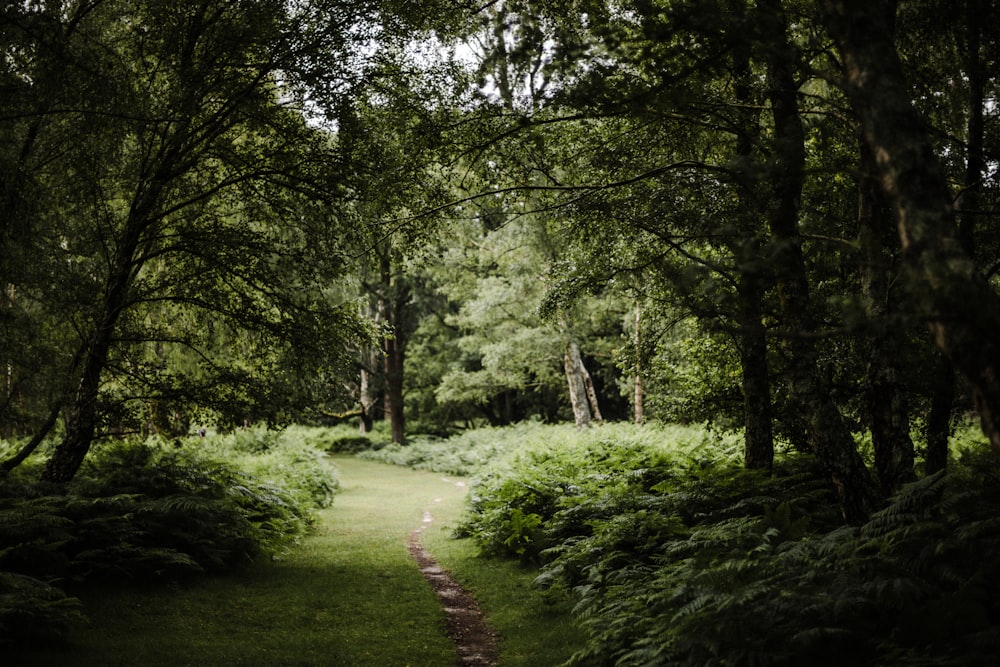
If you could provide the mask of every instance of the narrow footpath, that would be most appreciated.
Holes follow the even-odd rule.
[[[457,655],[457,665],[472,667],[493,667],[499,663],[498,637],[489,627],[482,611],[471,593],[442,568],[422,543],[423,533],[433,526],[441,528],[436,515],[443,501],[464,497],[467,488],[462,480],[434,473],[419,473],[349,457],[336,457],[336,464],[340,471],[342,491],[334,503],[346,509],[356,504],[367,505],[379,513],[389,512],[388,501],[397,511],[405,504],[410,505],[413,519],[408,535],[399,535],[398,548],[406,549],[440,603],[444,616],[447,635],[454,644]],[[401,475],[424,478],[420,484],[410,486],[406,498],[397,484]],[[414,504],[415,496],[422,493],[424,497],[419,504]],[[428,634],[440,632],[441,628],[425,628]]]
[[[91,623],[73,630],[65,646],[47,645],[19,654],[13,662],[0,656],[0,665],[15,667],[327,667],[413,667],[494,666],[498,662],[496,637],[486,628],[474,601],[435,561],[421,541],[439,540],[454,529],[466,492],[458,479],[338,455],[333,460],[341,477],[341,490],[331,507],[320,512],[314,532],[272,560],[259,562],[243,570],[153,586],[97,585],[77,592]]]
[[[408,540],[409,551],[442,604],[446,617],[449,636],[456,645],[460,665],[491,667],[499,662],[499,653],[496,635],[488,626],[485,616],[473,596],[447,572],[443,570],[423,546],[420,539],[424,529],[434,521],[432,510],[425,510],[422,525],[412,531]]]

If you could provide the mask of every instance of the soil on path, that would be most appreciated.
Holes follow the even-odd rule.
[[[434,520],[430,509],[424,511],[422,524],[410,533],[407,544],[410,553],[420,568],[421,573],[429,583],[442,604],[445,613],[448,634],[457,647],[459,666],[493,667],[499,663],[499,653],[497,638],[486,622],[485,616],[473,596],[433,559],[421,543],[421,536],[425,527]]]

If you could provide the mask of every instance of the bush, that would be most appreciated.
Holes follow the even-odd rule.
[[[559,426],[546,426],[532,422],[510,427],[475,429],[444,439],[425,436],[416,438],[407,445],[391,444],[379,449],[360,453],[361,458],[419,469],[435,471],[454,475],[471,476],[509,452],[517,451],[533,442],[541,442],[551,437],[559,438],[573,433],[573,429]]]
[[[736,461],[734,443],[702,431],[665,428],[635,431],[594,429],[569,442],[554,437],[511,453],[473,486],[465,529],[487,553],[517,557],[540,565],[537,585],[553,594],[570,594],[590,639],[570,664],[627,666],[732,664],[737,665],[992,665],[1000,642],[1000,561],[993,557],[1000,547],[1000,481],[997,459],[983,446],[968,445],[947,475],[934,475],[908,486],[862,528],[844,527],[828,482],[811,456],[780,456],[773,475],[743,470]]]
[[[522,443],[492,465],[471,487],[468,517],[460,530],[473,538],[485,553],[497,555],[515,555],[523,559],[538,560],[541,552],[561,539],[587,533],[587,511],[617,512],[613,504],[668,479],[683,465],[693,469],[719,461],[733,460],[740,452],[737,436],[724,436],[698,427],[615,424],[578,432],[572,427],[543,427],[528,441]],[[598,497],[605,507],[602,511],[590,503]]]
[[[389,444],[391,440],[387,422],[376,422],[373,431],[367,434],[361,434],[356,426],[345,424],[329,427],[315,427],[295,426],[288,428],[288,433],[300,434],[304,441],[317,450],[331,453],[350,454],[355,454],[369,450],[377,450]]]
[[[329,505],[338,486],[333,469],[322,461],[323,454],[290,434],[266,432],[262,429],[209,438],[191,438],[170,443],[155,438],[145,442],[108,442],[96,448],[72,483],[58,495],[44,484],[29,481],[21,469],[0,480],[0,545],[0,574],[15,584],[16,598],[0,590],[0,641],[17,641],[36,634],[16,634],[17,618],[51,617],[51,624],[39,619],[38,632],[61,633],[60,619],[70,618],[74,603],[51,585],[60,581],[84,582],[98,579],[145,581],[231,568],[265,554],[274,556],[310,528],[314,510]]]

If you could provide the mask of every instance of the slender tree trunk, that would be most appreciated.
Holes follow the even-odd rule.
[[[371,382],[370,378],[371,374],[366,368],[361,368],[360,373],[359,393],[360,413],[360,424],[359,429],[361,434],[370,434],[373,430],[373,409],[375,404],[375,400],[371,392]]]
[[[859,244],[861,255],[861,291],[868,319],[874,326],[871,334],[864,343],[868,354],[864,400],[873,442],[876,468],[883,493],[892,494],[903,484],[915,480],[914,466],[914,446],[909,432],[910,426],[907,401],[900,379],[901,333],[890,321],[892,313],[891,275],[894,263],[882,240],[892,231],[891,211],[884,201],[877,173],[877,166],[866,143],[860,141],[861,160],[859,186]]]
[[[955,212],[942,167],[937,158],[925,123],[911,103],[912,92],[906,81],[885,20],[888,5],[884,0],[820,0],[826,25],[839,50],[844,69],[844,87],[863,126],[865,138],[878,161],[883,187],[895,207],[906,266],[919,306],[918,315],[926,319],[936,344],[968,381],[972,389],[982,428],[996,452],[1000,450],[1000,299],[983,278],[955,232]]]
[[[927,449],[925,457],[925,473],[930,474],[946,469],[949,455],[949,445],[956,381],[954,368],[942,353],[935,358],[932,370],[931,403],[928,413],[926,429]]]
[[[850,432],[820,372],[816,347],[811,335],[816,329],[810,313],[810,295],[798,228],[799,204],[805,176],[804,133],[798,108],[797,89],[794,76],[795,54],[788,43],[786,18],[778,0],[762,0],[758,4],[765,27],[765,38],[770,37],[764,49],[770,102],[774,128],[774,159],[771,172],[772,200],[767,215],[769,226],[776,248],[774,266],[784,322],[789,331],[782,342],[790,367],[789,390],[793,402],[806,417],[812,448],[830,475],[846,521],[856,524],[865,521],[875,509],[879,500],[875,485],[857,450]]]
[[[740,174],[738,185],[739,214],[744,222],[739,246],[732,248],[737,258],[738,299],[737,316],[741,369],[741,388],[744,399],[744,466],[749,469],[772,469],[774,460],[773,417],[766,331],[763,321],[762,301],[765,290],[765,270],[758,236],[760,219],[757,213],[755,177],[744,172]],[[734,90],[739,120],[736,139],[736,153],[739,163],[753,165],[754,152],[760,137],[760,121],[759,102],[755,97],[749,40],[739,40],[734,49],[733,62]],[[732,3],[731,11],[746,12],[745,3]]]
[[[986,4],[981,0],[970,0],[966,5],[965,26],[967,39],[966,70],[969,81],[966,168],[964,187],[955,202],[958,218],[958,239],[971,258],[975,256],[975,229],[981,206],[981,197],[985,167],[985,88],[988,77],[982,53],[983,29],[991,23]],[[936,360],[932,375],[933,379],[930,410],[927,417],[925,469],[928,474],[947,468],[956,379],[954,366],[944,358]]]
[[[379,308],[384,320],[392,327],[392,333],[383,338],[383,367],[384,371],[385,413],[390,422],[391,440],[395,443],[403,443],[405,439],[404,386],[404,360],[409,332],[406,326],[407,309],[409,300],[409,290],[393,278],[392,247],[386,247],[380,260],[381,283],[382,291]]]
[[[74,477],[90,449],[95,433],[98,421],[98,413],[97,408],[101,376],[106,365],[110,348],[112,333],[117,316],[112,316],[109,311],[97,328],[86,358],[66,424],[66,432],[62,440],[47,463],[42,475],[43,480],[53,482],[68,482]]]
[[[576,426],[581,429],[590,426],[592,416],[585,382],[583,365],[579,347],[575,342],[571,341],[566,344],[564,359],[564,367],[568,385],[570,399]]]
[[[8,472],[18,466],[31,455],[44,440],[58,421],[58,417],[61,410],[61,405],[56,405],[50,412],[46,420],[39,430],[27,444],[13,456],[0,464],[0,471],[4,472]]]
[[[68,482],[76,475],[92,444],[98,422],[98,400],[102,375],[106,366],[118,321],[127,304],[128,292],[140,267],[135,259],[142,234],[148,224],[147,208],[135,203],[130,214],[108,278],[102,313],[95,325],[90,342],[84,355],[83,367],[66,423],[66,434],[47,463],[42,475],[43,480],[53,482]],[[156,201],[158,191],[148,193],[148,201]]]
[[[583,361],[581,356],[579,362],[579,368],[584,385],[588,404],[593,421],[600,423],[604,421],[599,405],[598,397],[590,374]]]
[[[374,413],[376,401],[373,383],[375,376],[374,370],[379,366],[378,350],[374,345],[366,344],[362,347],[360,354],[361,355],[358,390],[360,409],[360,419],[359,430],[361,434],[368,434],[373,431]],[[360,316],[374,321],[376,325],[380,325],[384,314],[384,307],[374,307],[370,299],[366,299],[359,307]]]
[[[403,443],[405,439],[405,420],[403,396],[403,368],[405,353],[399,340],[394,337],[387,337],[384,341],[385,402],[385,410],[390,422],[391,438],[393,443]]]
[[[637,305],[635,313],[635,340],[634,338],[636,361],[635,359],[633,405],[634,417],[634,422],[638,424],[644,423],[644,400],[643,377],[641,324],[641,316],[642,310],[641,305]]]
[[[977,218],[980,214],[981,200],[985,170],[985,90],[989,77],[982,52],[982,32],[992,19],[988,14],[985,0],[968,0],[966,7],[965,25],[968,42],[965,68],[969,81],[968,114],[966,145],[966,165],[964,186],[956,201],[958,220],[959,238],[968,254],[974,257],[975,247],[975,230]]]
[[[772,415],[770,392],[770,373],[767,357],[767,341],[764,327],[762,323],[761,290],[756,276],[745,272],[740,274],[739,295],[740,350],[741,354],[742,389],[744,400],[744,464],[746,468],[770,470],[773,466],[774,454]]]

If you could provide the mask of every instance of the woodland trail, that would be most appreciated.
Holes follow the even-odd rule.
[[[421,541],[422,534],[434,521],[434,507],[441,502],[442,496],[436,496],[424,505],[420,524],[411,531],[406,541],[407,549],[423,575],[442,604],[448,635],[455,645],[458,655],[457,664],[478,667],[492,667],[499,662],[499,649],[496,635],[488,626],[484,614],[471,593],[467,590],[436,562],[433,556],[424,547]],[[351,475],[357,468],[369,465],[355,459],[339,458],[339,462],[345,492],[358,493],[377,491],[377,487],[357,487],[351,484]],[[465,483],[442,475],[440,480],[447,490],[460,489],[464,494]],[[391,498],[391,489],[383,489],[377,495],[381,498]],[[376,504],[374,497],[371,503]]]
[[[421,527],[412,531],[408,540],[408,550],[420,568],[421,573],[429,583],[442,604],[449,636],[455,644],[458,654],[458,664],[479,667],[492,667],[499,662],[499,649],[496,635],[490,628],[482,611],[473,596],[446,571],[440,567],[433,557],[423,546],[420,539],[424,529],[434,520],[431,510],[425,510]]]
[[[496,664],[495,638],[467,620],[456,625],[454,611],[472,607],[462,603],[462,593],[421,545],[421,538],[445,539],[461,509],[466,489],[445,476],[337,455],[333,460],[340,472],[341,490],[331,507],[320,512],[315,531],[275,561],[257,563],[241,572],[152,587],[109,586],[78,591],[91,624],[74,632],[67,647],[45,646],[18,656],[13,665],[28,667],[236,667],[443,667]]]

